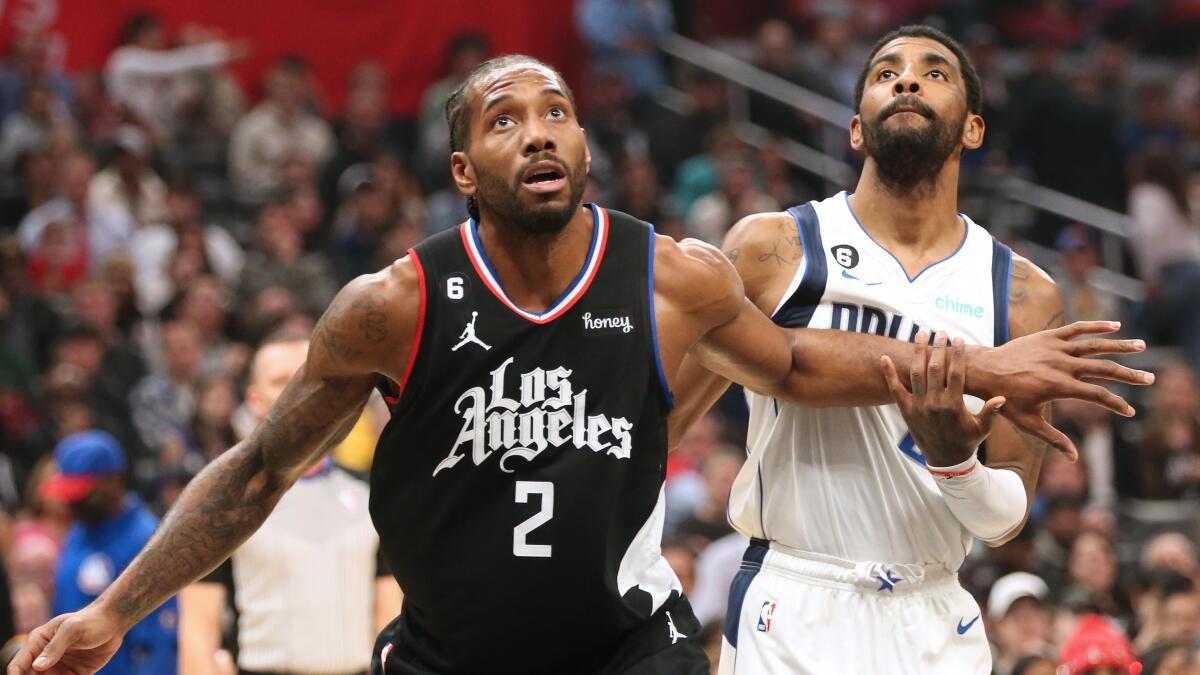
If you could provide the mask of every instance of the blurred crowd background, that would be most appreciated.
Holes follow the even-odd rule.
[[[1124,420],[1070,401],[1055,407],[1055,423],[1072,433],[1084,456],[1078,464],[1048,456],[1030,521],[1019,538],[997,549],[977,545],[960,577],[982,606],[1000,673],[1046,673],[1082,645],[1142,659],[1146,673],[1200,672],[1200,567],[1196,554],[1200,489],[1200,5],[1193,0],[894,0],[818,1],[576,0],[565,24],[540,28],[577,40],[580,61],[567,69],[594,157],[587,198],[651,222],[663,233],[717,242],[737,219],[853,188],[856,158],[846,146],[847,109],[868,45],[892,27],[916,20],[941,27],[966,44],[984,80],[987,143],[964,159],[962,209],[1053,274],[1067,299],[1067,319],[1118,318],[1153,347],[1137,364],[1157,371],[1158,384],[1133,398],[1140,415]],[[331,98],[329,77],[317,78],[323,45],[275,54],[231,27],[165,20],[154,12],[125,13],[101,65],[64,67],[64,36],[48,30],[14,30],[0,66],[0,552],[4,565],[0,643],[47,620],[56,604],[55,573],[73,513],[59,491],[44,489],[58,442],[81,431],[102,429],[117,439],[127,459],[127,485],[155,512],[163,514],[193,474],[253,428],[243,400],[250,354],[272,332],[309,330],[341,284],[403,256],[407,247],[466,218],[465,203],[450,182],[444,98],[474,65],[498,52],[485,15],[441,44],[441,69],[410,111],[395,107],[396,70],[370,57],[339,73]],[[716,645],[727,591],[745,543],[724,518],[729,487],[744,458],[745,408],[735,390],[690,432],[669,463],[666,550]],[[365,474],[386,412],[374,407],[334,456],[343,467]],[[247,57],[268,64],[253,78],[237,69]],[[1109,618],[1102,626],[1077,619],[1092,612]]]

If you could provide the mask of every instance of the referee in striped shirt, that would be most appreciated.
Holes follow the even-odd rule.
[[[368,669],[375,635],[400,612],[401,591],[382,563],[377,534],[368,515],[368,487],[325,458],[311,469],[282,499],[263,525],[230,558],[207,577],[180,592],[180,675],[360,675]],[[292,334],[269,337],[260,347],[251,364],[245,403],[260,420],[304,361],[308,350],[307,336]],[[228,603],[233,606],[236,634],[228,651],[236,652],[236,666],[222,648],[222,616]]]

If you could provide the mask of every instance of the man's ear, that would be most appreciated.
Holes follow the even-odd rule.
[[[465,151],[457,151],[452,153],[451,158],[451,169],[453,179],[459,191],[465,196],[473,196],[477,190],[475,172],[469,157]]]
[[[985,124],[983,119],[980,115],[973,113],[968,113],[964,125],[962,136],[962,141],[963,145],[966,150],[974,150],[982,146],[985,134]]]
[[[850,136],[850,145],[856,151],[862,151],[864,147],[861,114],[857,114],[851,119],[849,128]]]

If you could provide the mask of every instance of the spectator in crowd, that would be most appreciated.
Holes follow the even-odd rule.
[[[124,210],[132,216],[135,223],[139,227],[162,222],[165,217],[165,205],[166,185],[149,164],[153,149],[149,139],[137,126],[123,125],[114,131],[114,154],[109,165],[95,175],[89,187],[88,196],[89,201]]]
[[[598,66],[621,74],[631,94],[635,114],[648,108],[652,98],[666,81],[665,71],[657,50],[657,41],[673,30],[674,20],[671,4],[665,0],[582,0],[576,7],[576,28],[588,47],[592,61]]]
[[[1049,640],[1051,623],[1051,617],[1045,606],[1051,591],[1044,581],[1035,575],[1024,572],[1014,572],[998,579],[988,595],[987,611],[990,624],[988,633],[991,637],[995,650],[994,669],[999,672],[1012,672],[1017,662],[1025,657],[1050,653],[1052,646]]]
[[[720,436],[722,424],[715,414],[707,414],[686,430],[678,446],[668,457],[666,475],[666,510],[664,530],[670,534],[675,533],[680,523],[702,507],[707,498],[705,483],[699,469],[706,459],[718,451],[721,440]]]
[[[172,140],[175,147],[182,149],[195,149],[205,152],[216,146],[223,148],[225,142],[237,121],[244,114],[246,107],[245,97],[238,82],[225,64],[214,68],[192,68],[171,80],[170,96],[176,112],[176,120],[172,130]],[[245,42],[228,42],[220,30],[192,23],[181,25],[178,36],[178,48],[182,49],[199,47],[222,42],[228,45],[235,58],[243,55],[250,50]]]
[[[73,135],[72,122],[66,109],[55,100],[50,86],[44,81],[36,80],[28,83],[24,90],[21,108],[4,119],[0,131],[0,168],[12,172],[16,159],[23,154],[39,150],[46,146],[55,131]]]
[[[73,93],[70,81],[52,64],[50,38],[45,32],[22,30],[12,36],[8,57],[0,67],[0,119],[4,119],[19,109],[27,88],[36,82],[42,82],[49,85],[56,105],[65,107],[70,104]]]
[[[179,272],[181,267],[194,270],[198,273],[215,275],[224,286],[233,286],[238,282],[244,261],[244,252],[227,228],[203,223],[199,197],[190,181],[179,180],[170,185],[164,201],[165,214],[162,221],[137,229],[131,244],[132,258],[137,261],[136,270],[137,296],[141,312],[149,316],[157,315],[178,292],[178,281],[188,281],[191,277],[176,279],[172,272]],[[181,258],[189,258],[191,262],[176,262]]]
[[[718,451],[706,458],[701,466],[701,471],[706,491],[706,500],[687,518],[680,523],[676,536],[695,550],[701,550],[711,543],[733,532],[726,515],[729,492],[744,460],[744,455],[729,447],[721,447]]]
[[[615,208],[654,225],[656,231],[661,234],[668,234],[677,238],[685,237],[683,226],[674,212],[672,201],[661,190],[653,164],[646,158],[639,156],[628,156],[616,173],[617,192],[609,201]]]
[[[162,19],[153,13],[135,13],[125,21],[122,45],[112,52],[105,67],[105,77],[108,90],[113,100],[121,105],[160,139],[167,139],[174,133],[181,102],[176,95],[175,83],[192,72],[212,70],[240,57],[247,50],[244,45],[220,41],[204,41],[167,50]]]
[[[248,254],[237,295],[243,303],[252,302],[268,289],[277,287],[286,291],[295,299],[297,306],[314,316],[319,316],[332,298],[336,290],[335,280],[324,257],[316,254],[307,254],[303,252],[301,235],[297,227],[293,213],[285,203],[270,203],[259,210],[256,247]]]
[[[798,58],[794,34],[790,26],[782,20],[771,20],[764,23],[759,29],[756,36],[756,64],[766,72],[798,85],[812,92],[833,100],[839,100],[839,94],[819,72],[810,71]],[[749,96],[749,119],[754,122],[780,135],[813,147],[821,148],[821,123],[811,119],[792,106],[752,91]]]
[[[815,26],[810,47],[804,55],[804,63],[809,72],[820,73],[828,83],[828,91],[837,100],[847,105],[853,104],[858,75],[865,58],[865,46],[860,40],[856,40],[853,22],[848,6],[835,3],[823,5]]]
[[[682,75],[682,88],[690,98],[688,107],[681,112],[661,111],[648,123],[650,155],[659,176],[665,184],[673,184],[676,179],[676,171],[684,172],[681,163],[708,150],[712,155],[718,144],[713,134],[726,121],[728,114],[726,103],[726,82],[718,77],[705,71],[693,70]],[[681,212],[686,213],[689,204],[681,205]]]
[[[1105,536],[1094,532],[1083,532],[1076,537],[1072,544],[1068,561],[1067,588],[1063,591],[1064,595],[1072,593],[1076,589],[1087,599],[1087,603],[1105,615],[1123,621],[1130,618],[1128,600],[1123,589],[1117,585],[1117,559],[1112,544]]]
[[[1183,133],[1174,122],[1170,101],[1171,91],[1167,83],[1147,82],[1139,87],[1137,98],[1137,114],[1126,126],[1122,134],[1122,147],[1128,158],[1140,154],[1148,145],[1179,146],[1183,140]]]
[[[132,390],[129,397],[133,420],[136,426],[141,444],[150,453],[136,463],[138,478],[152,478],[155,470],[151,463],[156,461],[163,444],[172,433],[185,428],[190,424],[196,405],[196,388],[202,354],[201,334],[192,323],[181,320],[167,323],[162,330],[162,347],[163,367],[142,379]]]
[[[335,152],[335,143],[330,124],[306,108],[312,96],[307,63],[300,56],[290,55],[277,60],[266,78],[266,98],[237,122],[232,132],[229,145],[229,171],[231,180],[243,201],[252,204],[262,203],[274,195],[283,185],[283,165],[291,156],[299,157],[319,172]]]
[[[1144,497],[1160,499],[1178,498],[1200,494],[1200,396],[1194,371],[1187,364],[1176,363],[1163,370],[1156,386],[1152,391],[1145,434],[1138,452],[1138,472]]]
[[[1104,617],[1094,613],[1081,617],[1073,632],[1063,645],[1059,658],[1058,675],[1075,675],[1092,674],[1099,675],[1120,674],[1137,675],[1140,671],[1140,665],[1129,641],[1114,624]]]
[[[781,205],[777,202],[760,187],[752,164],[744,159],[740,158],[723,162],[719,167],[720,183],[719,189],[696,200],[687,214],[686,224],[689,235],[715,245],[720,244],[729,228],[747,215],[781,210]]]
[[[1103,320],[1107,317],[1119,316],[1117,299],[1091,285],[1098,267],[1099,253],[1092,234],[1086,226],[1072,223],[1059,234],[1056,247],[1062,257],[1061,267],[1063,274],[1055,280],[1063,294],[1065,322]]]
[[[1018,659],[1013,666],[1007,675],[1056,675],[1057,671],[1056,660],[1047,656],[1039,655],[1030,655]]]
[[[402,594],[381,561],[378,540],[367,509],[368,488],[323,457],[287,492],[263,525],[217,571],[180,593],[181,675],[215,673],[221,644],[221,615],[229,599],[238,607],[236,632],[237,662],[242,671],[349,673],[362,672],[369,664],[375,634],[399,613]],[[254,416],[261,420],[303,362],[309,345],[306,336],[283,334],[267,339],[253,359],[245,398]]]
[[[417,123],[417,143],[415,167],[422,184],[428,188],[442,185],[450,177],[445,155],[450,147],[449,131],[446,122],[446,102],[452,92],[464,81],[471,70],[492,56],[492,46],[487,36],[476,32],[464,32],[453,36],[447,45],[445,55],[445,76],[427,87],[421,98]]]
[[[1177,154],[1168,146],[1152,145],[1143,152],[1134,165],[1135,183],[1129,195],[1131,230],[1130,241],[1141,276],[1149,285],[1148,297],[1139,315],[1139,324],[1150,340],[1156,338],[1183,346],[1187,357],[1194,367],[1200,367],[1200,320],[1194,311],[1195,289],[1200,286],[1200,210],[1191,194],[1189,173]]]
[[[338,282],[345,283],[357,276],[384,268],[394,260],[403,256],[405,250],[419,242],[423,234],[403,212],[374,164],[359,164],[347,169],[343,174],[340,189],[346,196],[333,226],[333,241]],[[403,240],[393,244],[393,239],[398,237]]]
[[[212,275],[200,274],[188,282],[169,315],[192,324],[199,331],[202,348],[200,374],[204,376],[219,374],[239,374],[250,356],[237,327],[237,322],[229,316],[232,309],[232,298],[228,290]],[[161,364],[162,360],[160,353],[154,361]]]
[[[1200,567],[1195,546],[1186,536],[1178,532],[1165,532],[1148,539],[1142,547],[1139,563],[1142,569],[1151,570],[1161,568],[1169,569],[1195,582],[1200,581]]]
[[[55,195],[56,184],[55,161],[51,154],[45,150],[25,152],[15,159],[12,178],[17,182],[6,187],[7,194],[0,198],[0,233],[15,230],[20,221],[31,211],[51,200]]]
[[[124,474],[127,468],[124,452],[115,439],[103,432],[91,431],[72,435],[61,442],[54,451],[58,472],[44,487],[46,493],[69,502],[74,521],[64,540],[62,555],[56,573],[54,615],[80,610],[100,595],[132,560],[152,534],[158,521],[133,492],[127,491]],[[177,613],[175,599],[170,599],[131,630],[105,670],[113,675],[173,675],[176,671],[177,656],[176,635]]]
[[[344,171],[357,164],[374,160],[384,153],[393,154],[400,151],[399,141],[393,137],[388,128],[390,122],[386,89],[371,84],[361,86],[350,91],[345,114],[339,125],[337,136],[338,143],[336,153],[324,170],[321,194],[326,207],[334,211],[340,203],[341,195],[337,188]]]
[[[71,107],[71,111],[79,130],[81,146],[91,149],[102,148],[111,144],[116,129],[127,122],[127,116],[122,110],[107,94],[102,73],[95,70],[85,70],[75,74],[73,78],[74,93]]]
[[[88,197],[88,189],[95,172],[95,164],[89,156],[79,151],[60,159],[59,195],[30,212],[20,223],[17,233],[22,248],[31,258],[31,264],[40,259],[60,258],[62,267],[86,271],[99,269],[110,255],[126,255],[134,229],[134,222],[128,212],[112,205],[93,202]],[[72,282],[82,278],[82,274],[74,274]]]
[[[696,574],[697,556],[695,550],[683,542],[665,542],[662,547],[662,554],[675,573],[680,582],[684,594],[691,597],[696,581]]]

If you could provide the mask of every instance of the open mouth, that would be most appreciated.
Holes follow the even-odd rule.
[[[565,186],[566,182],[565,171],[557,164],[553,162],[540,162],[530,167],[526,172],[522,182],[527,189],[539,193],[547,193],[554,192]]]

